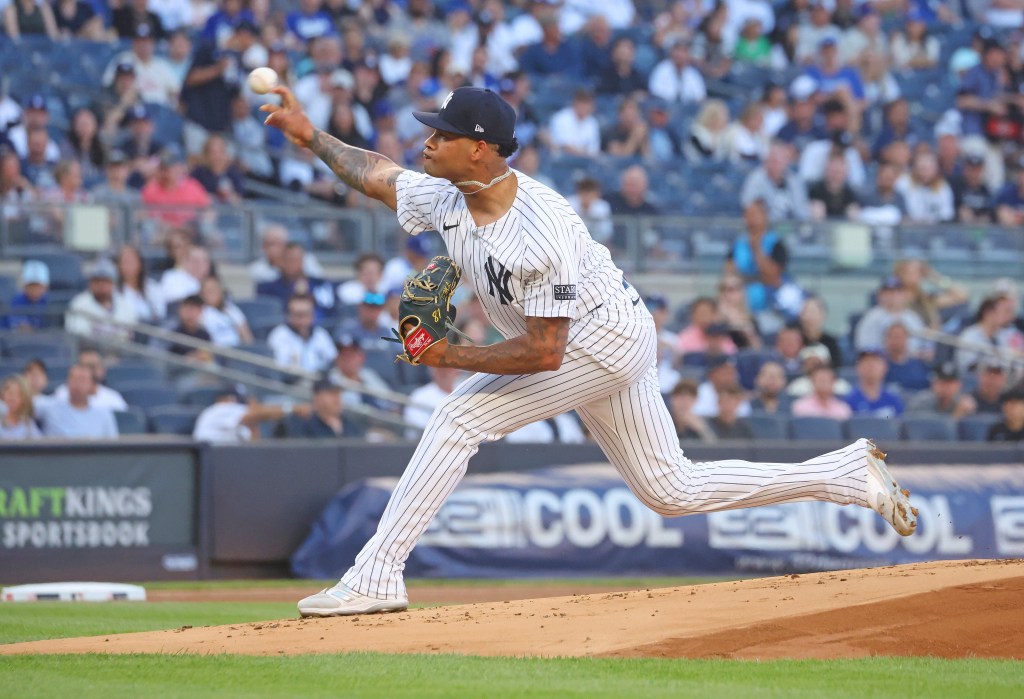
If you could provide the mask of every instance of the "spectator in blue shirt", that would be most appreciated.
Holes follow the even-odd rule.
[[[1024,155],[1021,155],[1017,163],[1016,172],[1012,181],[1009,181],[997,196],[995,203],[997,220],[1000,225],[1014,227],[1024,226]]]
[[[256,19],[252,12],[244,7],[244,0],[222,0],[220,9],[209,17],[199,36],[204,40],[210,42],[219,47],[223,47],[231,37],[237,27],[243,22],[248,22],[255,26]]]
[[[257,287],[257,295],[277,296],[281,301],[283,310],[287,308],[289,300],[295,295],[312,295],[315,305],[315,324],[322,324],[326,316],[333,315],[336,302],[334,285],[320,278],[307,276],[303,267],[305,251],[301,244],[294,242],[287,244],[281,258],[279,277],[271,281],[259,283]]]
[[[898,385],[902,389],[909,391],[925,390],[930,387],[929,368],[920,358],[911,355],[909,349],[909,332],[904,324],[896,322],[889,326],[885,333],[885,352],[888,363],[888,371],[885,378],[885,383]]]
[[[834,36],[829,35],[822,39],[819,45],[819,59],[817,64],[807,67],[806,74],[817,82],[818,91],[827,95],[847,93],[849,97],[859,103],[866,99],[862,80],[857,70],[849,65],[845,65],[840,62],[837,42]]]
[[[15,295],[10,303],[10,313],[3,318],[2,327],[17,330],[33,330],[43,328],[45,317],[44,312],[48,303],[48,290],[50,279],[48,266],[44,262],[37,260],[28,260],[23,264],[20,282],[23,290]]]
[[[541,19],[543,34],[540,42],[527,46],[519,58],[519,68],[526,74],[543,76],[557,74],[570,79],[580,77],[583,71],[582,61],[573,44],[563,40],[558,24],[557,17],[552,16]]]
[[[965,137],[985,135],[985,119],[990,116],[1004,116],[1007,112],[1006,89],[1002,77],[1006,64],[1006,53],[1001,43],[995,38],[987,38],[984,43],[981,63],[968,70],[963,77],[956,100],[956,105],[962,116],[962,132]]]
[[[881,349],[865,349],[859,353],[856,365],[857,383],[845,398],[854,414],[886,418],[899,417],[904,411],[904,404],[900,398],[883,387],[888,368],[888,363]]]
[[[299,0],[298,9],[288,13],[286,20],[287,29],[289,37],[301,46],[305,46],[312,39],[338,34],[333,19],[329,13],[324,10],[320,0]]]
[[[789,88],[789,99],[788,120],[776,134],[776,138],[786,144],[792,146],[799,153],[807,144],[826,138],[826,132],[817,118],[817,82],[808,75],[801,75],[793,81]]]

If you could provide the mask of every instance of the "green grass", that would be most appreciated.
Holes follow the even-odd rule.
[[[830,699],[972,697],[1017,697],[1024,682],[1024,664],[998,661],[876,658],[833,662],[805,661],[756,662],[580,659],[513,659],[415,655],[349,654],[267,658],[227,656],[25,656],[4,658],[0,665],[0,684],[6,696],[23,698],[72,696],[78,698],[175,697],[227,699],[233,697],[357,697],[399,699],[474,697],[574,697],[622,699],[636,697],[709,697],[735,699],[826,697]]]
[[[156,604],[128,602],[104,603],[77,603],[40,602],[36,603],[0,603],[0,643],[11,643],[23,641],[178,628],[184,625],[203,626],[298,617],[294,603],[202,603],[169,602]]]

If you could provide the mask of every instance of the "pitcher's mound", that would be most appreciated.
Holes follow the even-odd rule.
[[[568,656],[780,658],[825,658],[896,655],[1024,658],[1024,560],[939,562],[892,567],[778,577],[697,586],[420,609],[395,614],[342,618],[292,620],[1,645],[0,653],[233,653],[266,655],[363,651],[398,653],[453,653],[512,656]]]

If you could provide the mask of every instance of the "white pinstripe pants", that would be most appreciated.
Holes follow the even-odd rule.
[[[465,381],[436,409],[407,468],[393,492],[374,536],[366,544],[341,581],[361,593],[384,599],[406,595],[402,572],[409,553],[442,505],[466,473],[468,462],[483,441],[494,441],[524,425],[575,409],[635,495],[649,508],[667,517],[804,500],[817,500],[866,506],[866,448],[864,440],[799,464],[760,464],[737,460],[695,463],[683,456],[671,417],[659,392],[656,364],[656,334],[649,314],[613,310],[596,313],[573,326],[562,366],[558,371],[510,376],[476,374]]]

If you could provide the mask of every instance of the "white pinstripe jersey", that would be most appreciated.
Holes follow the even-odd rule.
[[[406,170],[396,182],[398,220],[405,230],[414,235],[426,230],[439,231],[453,260],[463,269],[463,279],[473,287],[494,327],[507,339],[526,333],[525,317],[565,317],[576,320],[603,306],[634,309],[638,296],[635,289],[624,286],[623,273],[614,264],[607,248],[593,240],[584,223],[564,198],[551,189],[515,170],[519,188],[508,213],[491,224],[477,228],[465,203],[464,195],[449,181]]]

